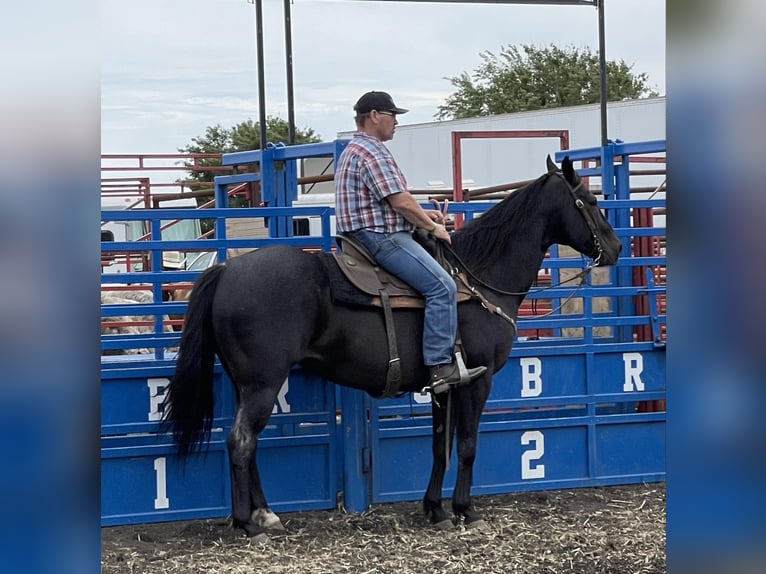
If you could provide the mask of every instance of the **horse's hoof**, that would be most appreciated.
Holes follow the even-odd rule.
[[[465,523],[466,529],[482,532],[489,530],[489,526],[484,519],[479,519],[469,523]]]
[[[253,523],[267,530],[279,530],[284,531],[285,529],[278,516],[269,509],[260,508],[253,511],[251,515],[251,519]]]
[[[269,535],[263,532],[250,537],[250,540],[253,545],[257,545],[262,546],[268,544],[270,541]]]
[[[437,529],[443,531],[455,531],[455,526],[450,519],[446,519],[439,522],[432,524]]]

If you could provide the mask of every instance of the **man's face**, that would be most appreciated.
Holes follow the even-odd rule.
[[[395,113],[388,111],[381,111],[373,110],[370,115],[370,117],[376,129],[376,136],[382,141],[388,141],[392,139],[395,131],[395,128],[398,123]]]

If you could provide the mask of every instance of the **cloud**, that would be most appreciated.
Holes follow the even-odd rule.
[[[431,122],[438,107],[453,90],[447,78],[475,68],[480,62],[480,51],[499,51],[502,45],[551,44],[598,48],[597,12],[591,7],[571,6],[466,5],[402,2],[352,2],[297,0],[291,5],[296,122],[299,128],[311,127],[329,141],[339,132],[353,129],[352,105],[365,90],[382,89],[391,92],[397,102],[412,111],[402,119],[409,123]],[[102,12],[102,143],[112,151],[123,151],[122,146],[138,142],[137,128],[146,129],[146,145],[172,141],[171,150],[184,145],[211,124],[232,125],[248,118],[259,119],[254,8],[244,0],[104,0]],[[664,90],[664,0],[610,3],[606,8],[607,57],[634,64],[634,72],[648,72],[651,83]],[[266,114],[287,117],[283,8],[281,0],[265,0],[263,5]],[[124,125],[134,125],[135,139],[124,141]]]

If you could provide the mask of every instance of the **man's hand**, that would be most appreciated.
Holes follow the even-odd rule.
[[[437,238],[445,241],[451,244],[451,239],[443,224],[444,216],[440,210],[423,209],[409,192],[404,191],[387,196],[387,200],[393,209],[399,213],[412,224],[427,230]]]
[[[446,221],[444,214],[441,211],[433,209],[425,209],[423,210],[430,219],[436,223],[444,225]]]
[[[433,236],[450,244],[451,244],[451,237],[444,226],[438,222],[436,225],[436,229],[431,232]]]

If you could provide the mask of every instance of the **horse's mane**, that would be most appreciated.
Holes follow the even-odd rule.
[[[527,215],[535,212],[534,205],[540,200],[541,194],[537,193],[547,180],[549,174],[545,174],[533,182],[516,190],[479,217],[475,218],[453,235],[453,242],[463,262],[476,272],[480,273],[493,266],[497,260],[513,248],[511,230],[516,229],[525,224]]]

